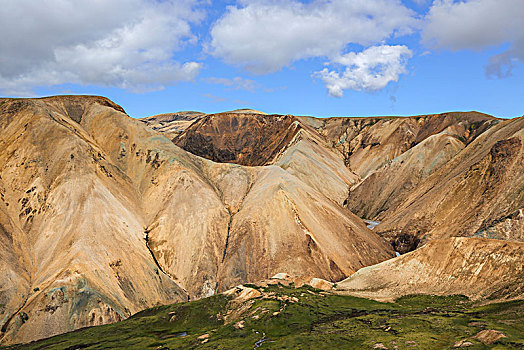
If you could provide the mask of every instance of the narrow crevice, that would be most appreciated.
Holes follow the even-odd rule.
[[[233,215],[229,209],[227,209],[227,210],[229,214],[229,220],[227,229],[227,233],[225,245],[223,253],[222,262],[223,263],[225,259],[227,253],[228,245],[229,247],[229,242],[231,227],[232,222],[234,214]]]
[[[149,234],[150,230],[147,226],[144,230],[144,239],[146,247],[148,250],[155,264],[160,272],[161,272],[165,275],[171,280],[180,288],[183,290],[187,297],[187,301],[191,301],[191,297],[189,294],[186,289],[179,285],[175,278],[168,273],[162,268],[157,259],[154,253],[150,247],[149,244]]]
[[[153,260],[157,267],[162,273],[166,275],[170,278],[173,279],[171,275],[170,275],[166,272],[163,269],[160,265],[153,252],[149,245],[149,233],[150,231],[147,227],[144,231],[144,238],[146,246]]]
[[[228,250],[231,228],[232,222],[234,215],[236,215],[242,208],[245,200],[247,196],[250,192],[254,184],[254,182],[250,178],[248,185],[248,187],[242,198],[240,202],[240,206],[238,208],[235,212],[236,213],[232,213],[231,209],[225,204],[223,197],[221,197],[221,199],[229,215],[229,220],[227,229],[227,233],[225,247],[223,253],[222,261],[221,262],[223,263],[227,254],[227,248]]]
[[[229,215],[229,219],[227,229],[227,233],[225,245],[222,258],[220,262],[217,262],[216,274],[217,278],[215,290],[215,293],[218,293],[219,287],[219,276],[221,276],[221,271],[224,266],[224,262],[227,255],[230,241],[232,223],[234,216],[242,210],[245,200],[254,185],[254,181],[251,175],[248,174],[248,187],[241,200],[240,199],[240,204],[232,213],[232,209],[225,202],[222,192],[216,192],[220,194],[220,198],[225,208]]]

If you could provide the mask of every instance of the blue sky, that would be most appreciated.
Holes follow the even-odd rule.
[[[4,96],[42,96],[60,94],[92,94],[106,96],[124,107],[130,116],[139,117],[183,110],[196,110],[209,113],[241,108],[251,108],[271,113],[323,116],[410,115],[475,110],[505,118],[523,116],[524,86],[524,7],[521,0],[331,0],[290,1],[268,0],[213,1],[182,0],[178,1],[124,0],[90,2],[49,0],[47,4],[40,5],[28,0],[8,0],[0,10],[0,28],[7,39],[0,42],[0,94]]]

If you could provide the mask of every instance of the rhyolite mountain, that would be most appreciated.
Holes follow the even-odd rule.
[[[474,281],[480,294],[498,299],[522,297],[522,270],[516,265],[522,256],[524,192],[522,118],[502,120],[474,112],[406,117],[353,118],[320,118],[265,114],[251,109],[214,114],[181,111],[137,120],[128,116],[122,107],[101,96],[59,96],[39,99],[0,99],[0,267],[0,300],[1,342],[5,344],[34,340],[84,327],[120,321],[145,308],[206,297],[245,283],[253,283],[283,272],[308,280],[315,277],[338,283],[346,290],[367,296],[371,281],[381,280],[379,297],[406,295],[414,288],[394,288],[410,278],[442,273],[457,279],[449,285],[437,277],[419,281],[421,292],[439,294],[465,293]],[[482,272],[482,261],[497,258],[484,273],[463,269],[469,260]],[[373,231],[367,227],[363,219],[381,221]],[[403,270],[402,266],[426,266],[423,274],[413,267]],[[451,238],[475,236],[489,237],[497,240],[470,238]],[[394,259],[395,252],[412,252]]]
[[[242,283],[267,278],[280,271],[338,281],[363,268],[395,256],[392,247],[365,226],[364,222],[342,205],[348,189],[359,178],[344,165],[342,156],[311,131],[290,125],[294,145],[288,144],[275,164],[259,167],[213,162],[183,150],[163,135],[127,115],[121,107],[103,97],[63,96],[38,99],[0,99],[0,237],[1,251],[0,302],[1,336],[4,343],[30,341],[82,327],[118,321],[147,307],[208,296]]]

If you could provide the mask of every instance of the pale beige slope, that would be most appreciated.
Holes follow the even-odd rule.
[[[391,247],[366,228],[362,221],[346,210],[295,177],[276,166],[260,167],[244,167],[232,164],[218,164],[202,160],[202,171],[209,179],[209,186],[186,171],[176,173],[172,167],[164,175],[157,178],[159,186],[148,194],[153,201],[165,198],[160,211],[148,228],[151,247],[164,270],[173,277],[195,298],[226,290],[237,284],[267,278],[280,271],[287,270],[302,276],[319,276],[332,280],[340,280],[359,268],[391,257],[393,253]],[[265,244],[271,244],[271,251]]]
[[[158,261],[165,271],[186,289],[192,298],[198,298],[214,294],[216,289],[218,270],[226,244],[229,219],[229,213],[211,186],[193,173],[182,168],[169,170],[157,177],[158,185],[146,192],[149,201],[158,203],[160,209],[151,220],[147,228],[149,236],[150,246]]]
[[[494,238],[520,240],[524,238],[520,213],[524,205],[524,118],[517,118],[499,123],[486,131],[410,193],[400,205],[391,212],[385,214],[386,220],[376,227],[377,232],[391,239],[400,235],[410,235],[425,241],[439,237],[485,235]]]
[[[29,284],[27,290],[18,290],[13,300],[23,295],[23,300],[4,314],[2,342],[33,340],[85,326],[111,322],[124,318],[146,307],[185,299],[185,293],[171,280],[159,272],[143,240],[143,224],[136,212],[135,192],[120,171],[105,160],[104,153],[78,124],[42,100],[9,100],[2,103],[0,114],[0,162],[5,201],[9,204],[6,211],[14,228],[9,233],[24,252],[18,257],[28,276]],[[81,100],[81,108],[109,108],[104,99]]]
[[[268,278],[278,272],[285,271],[296,275],[312,277],[316,276],[333,281],[340,280],[362,267],[391,257],[393,253],[390,247],[366,228],[362,221],[315,190],[277,166],[268,166],[261,169],[258,176],[244,200],[240,211],[232,217],[227,249],[224,254],[224,262],[221,270],[219,290],[224,290],[240,283],[244,280],[255,281]]]
[[[354,173],[345,166],[343,156],[335,150],[322,138],[313,130],[304,124],[288,145],[275,158],[272,163],[280,167],[323,194],[340,205],[343,205],[349,191],[350,187],[360,181],[359,176]]]
[[[374,220],[382,221],[385,217],[385,213],[401,203],[406,195],[430,175],[454,157],[465,146],[459,139],[443,132],[431,136],[394,159],[370,175],[362,182],[351,189],[347,202],[347,207],[358,216]]]
[[[468,296],[474,300],[489,299],[493,300],[506,299],[523,299],[524,293],[524,243],[478,238],[451,238],[434,240],[422,247],[412,252],[376,265],[363,268],[347,279],[337,284],[337,289],[340,293],[381,300],[390,300],[404,295],[417,294],[449,295],[460,294]]]
[[[124,172],[136,190],[142,219],[141,237],[147,237],[149,246],[162,270],[188,292],[191,298],[197,298],[214,293],[218,266],[226,243],[229,214],[214,186],[203,172],[204,168],[213,164],[182,150],[165,137],[123,114],[107,110],[84,114],[81,124],[103,148],[109,159]]]

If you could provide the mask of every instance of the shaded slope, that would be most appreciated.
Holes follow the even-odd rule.
[[[386,164],[432,135],[443,132],[456,137],[466,144],[470,142],[490,127],[498,122],[496,118],[477,112],[453,112],[444,114],[407,117],[330,118],[325,119],[307,118],[301,119],[313,127],[329,141],[344,155],[346,164],[349,167],[361,177],[365,178]]]
[[[373,266],[363,268],[347,279],[337,284],[337,290],[343,293],[380,300],[389,300],[405,295],[417,293],[442,295],[463,294],[476,300],[489,299],[493,300],[506,299],[522,299],[524,295],[524,267],[522,263],[524,259],[524,243],[476,238],[452,238],[433,240],[421,248],[409,253]]]
[[[207,115],[191,126],[182,134],[174,138],[173,142],[187,151],[205,158],[220,162],[228,162],[252,166],[265,165],[271,162],[274,158],[293,138],[300,128],[297,119],[292,116],[285,116],[237,113],[223,113],[215,115]]]
[[[524,117],[501,122],[486,131],[410,193],[399,206],[384,214],[385,220],[374,229],[391,240],[400,235],[410,235],[426,241],[434,238],[456,236],[470,236],[474,235],[513,240],[523,240],[522,222],[520,209],[524,208],[524,150],[523,146],[524,130]]]
[[[386,218],[386,213],[400,204],[403,199],[430,175],[448,162],[460,151],[466,146],[455,137],[444,132],[431,136],[394,159],[373,173],[351,190],[346,203],[348,208],[360,217],[381,221]]]

